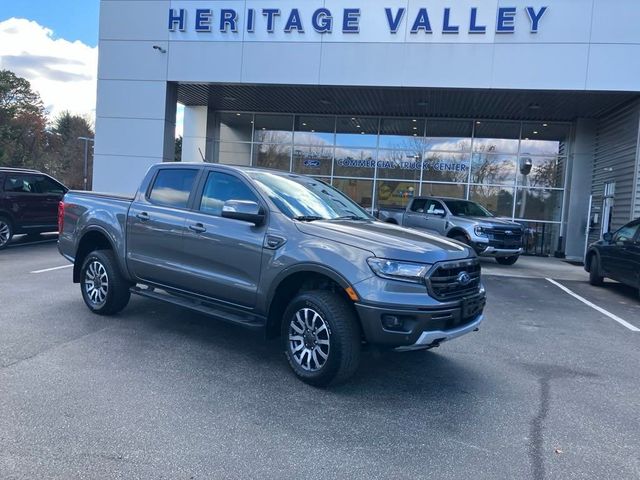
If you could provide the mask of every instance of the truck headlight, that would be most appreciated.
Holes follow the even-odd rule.
[[[487,235],[487,229],[484,227],[480,226],[476,226],[474,229],[475,235],[481,237],[486,237]]]
[[[369,258],[367,261],[372,271],[378,276],[382,278],[414,283],[423,283],[426,274],[431,266],[427,264],[411,263],[379,258]]]

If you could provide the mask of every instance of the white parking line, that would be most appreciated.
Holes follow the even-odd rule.
[[[565,292],[583,303],[617,322],[633,332],[640,332],[640,328],[638,328],[626,321],[619,317],[596,305],[577,294],[572,291],[571,290],[550,278],[546,278],[547,281],[556,286]]]
[[[29,273],[34,274],[39,274],[54,271],[73,267],[73,264],[68,264],[70,265],[67,265],[56,267],[40,270],[32,271]]]

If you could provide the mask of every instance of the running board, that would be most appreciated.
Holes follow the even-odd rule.
[[[136,286],[130,289],[131,293],[143,297],[161,301],[185,308],[209,316],[213,317],[219,320],[251,328],[264,328],[266,322],[263,318],[249,313],[234,313],[222,308],[217,308],[210,305],[199,300],[187,298],[166,293],[160,293],[158,290],[150,288],[141,288]]]

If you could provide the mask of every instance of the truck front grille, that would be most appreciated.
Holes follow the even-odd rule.
[[[494,228],[487,231],[489,239],[489,245],[498,248],[520,248],[522,245],[522,238],[523,234],[521,229],[499,228]]]
[[[480,283],[481,267],[478,259],[472,259],[455,262],[445,262],[437,264],[427,277],[427,286],[432,296],[441,301],[454,301],[478,293],[480,289]]]

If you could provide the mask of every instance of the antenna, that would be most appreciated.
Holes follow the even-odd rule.
[[[203,162],[206,162],[205,157],[203,154],[203,153],[199,146],[198,149],[199,152]]]

